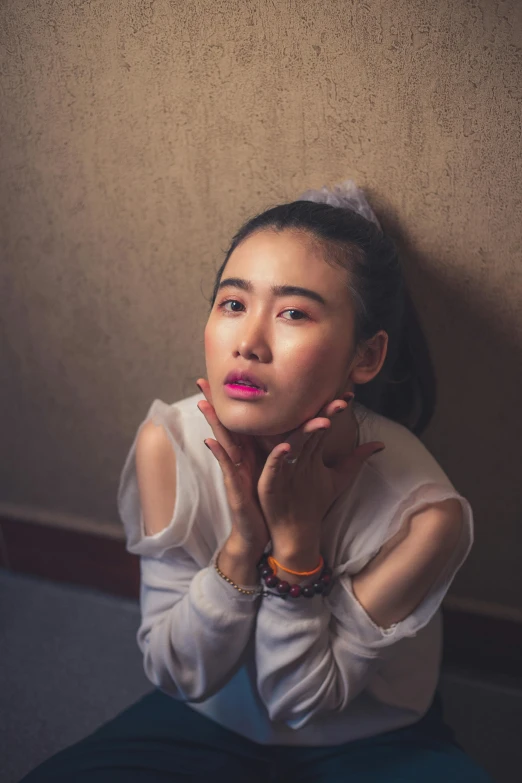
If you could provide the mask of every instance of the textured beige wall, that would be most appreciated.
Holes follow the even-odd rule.
[[[476,546],[451,588],[454,595],[518,608],[522,600],[521,394],[522,380],[520,123],[522,4],[489,0],[383,0],[368,3],[315,0],[157,2],[28,2],[8,0],[1,7],[1,154],[2,307],[0,311],[2,502],[44,514],[78,515],[108,528],[118,520],[115,499],[119,473],[137,426],[155,397],[171,402],[196,392],[195,378],[204,373],[203,334],[208,296],[226,244],[244,217],[271,204],[296,197],[303,189],[352,178],[367,189],[378,214],[404,247],[406,272],[431,345],[441,387],[436,417],[423,439],[476,512]]]

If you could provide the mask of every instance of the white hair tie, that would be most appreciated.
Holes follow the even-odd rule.
[[[299,196],[298,200],[305,200],[318,203],[326,203],[333,206],[346,208],[360,214],[365,218],[375,223],[382,232],[381,226],[375,214],[369,204],[363,191],[357,187],[353,180],[349,179],[337,185],[330,190],[325,186],[320,189],[309,189]]]

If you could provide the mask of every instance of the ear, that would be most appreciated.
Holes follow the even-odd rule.
[[[383,330],[379,330],[373,337],[361,344],[357,351],[357,357],[353,365],[349,378],[352,383],[357,384],[364,384],[369,382],[380,372],[386,357],[388,346],[388,334]]]

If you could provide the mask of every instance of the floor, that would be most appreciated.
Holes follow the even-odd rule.
[[[153,688],[143,673],[141,656],[135,638],[139,622],[138,602],[111,596],[91,589],[60,584],[0,569],[0,722],[3,728],[0,734],[0,783],[17,783],[28,771],[59,750],[79,740]],[[497,783],[515,783],[522,768],[522,682],[503,677],[485,678],[469,672],[444,670],[440,679],[446,720],[453,728],[459,741],[468,753],[486,768]]]

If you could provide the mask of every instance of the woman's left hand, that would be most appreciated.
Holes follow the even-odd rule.
[[[385,447],[381,441],[365,443],[356,448],[346,457],[333,467],[326,467],[323,462],[323,448],[326,431],[335,424],[335,414],[330,403],[325,408],[325,414],[302,425],[303,433],[311,433],[299,452],[286,441],[278,444],[269,454],[258,482],[258,497],[274,546],[283,551],[296,551],[305,540],[309,549],[315,541],[319,545],[322,521],[329,509],[342,492],[349,489],[354,483],[365,461],[377,451]],[[292,458],[298,457],[295,463],[289,464],[284,457],[291,452]],[[341,401],[336,400],[337,405],[341,406]]]

